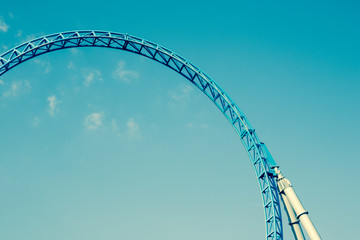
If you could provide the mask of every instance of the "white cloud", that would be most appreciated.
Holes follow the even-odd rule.
[[[11,12],[9,12],[9,16],[11,19],[14,18],[14,14]]]
[[[110,126],[106,123],[103,112],[94,112],[85,117],[84,124],[87,130],[97,130],[103,125],[105,130],[109,130],[118,137],[120,137],[123,139],[134,140],[138,140],[142,138],[142,136],[139,124],[136,122],[134,118],[130,118],[126,121],[125,126],[125,132],[121,133],[119,125],[117,121],[113,118],[112,117]]]
[[[1,45],[1,49],[5,51],[9,49],[10,47],[7,45]]]
[[[96,130],[101,126],[103,125],[102,118],[103,120],[103,113],[92,113],[85,117],[84,124],[86,128],[86,129],[91,130]]]
[[[142,137],[139,124],[136,122],[134,118],[129,118],[126,122],[125,126],[126,132],[122,133],[120,133],[120,129],[115,119],[112,119],[111,124],[111,129],[114,134],[117,134],[115,135],[124,139],[133,140],[138,140],[142,138]]]
[[[58,100],[55,95],[52,95],[48,97],[47,100],[49,104],[48,105],[48,111],[51,116],[53,116],[54,115],[56,111],[58,111],[57,105],[62,102]]]
[[[23,41],[23,42],[28,41],[34,40],[37,36],[38,38],[38,36],[34,34],[29,34],[31,35],[26,35],[24,40]]]
[[[33,62],[41,66],[44,70],[43,72],[46,74],[51,72],[52,68],[52,67],[49,61],[47,60],[38,59],[34,59]]]
[[[40,125],[41,121],[42,120],[38,117],[34,117],[32,121],[32,124],[34,127],[38,127]]]
[[[130,140],[131,139],[140,139],[142,137],[141,134],[139,124],[135,122],[134,118],[130,118],[127,122],[127,134]]]
[[[191,100],[191,94],[193,91],[193,87],[189,85],[182,85],[175,91],[169,91],[169,96],[170,94],[171,99],[177,102],[185,104]]]
[[[75,48],[71,48],[69,49],[72,54],[78,54],[79,53],[79,49]]]
[[[74,70],[75,68],[75,66],[73,62],[71,61],[70,61],[67,66],[67,69],[71,69]]]
[[[3,97],[7,98],[8,97],[16,97],[23,94],[28,93],[31,91],[31,87],[30,82],[29,82],[26,80],[22,81],[14,81],[11,85],[9,90],[3,93]]]
[[[3,18],[4,17],[0,17],[0,31],[5,32],[7,32],[9,28],[9,25],[6,24]]]
[[[139,75],[136,71],[128,70],[125,69],[126,63],[125,61],[119,61],[116,69],[114,73],[114,77],[124,82],[131,82],[133,78],[137,78]]]
[[[23,33],[23,31],[22,30],[18,30],[17,34],[14,36],[19,37],[21,37]]]
[[[83,68],[82,75],[84,78],[84,85],[88,87],[92,83],[96,81],[102,81],[103,79],[100,71],[95,69],[96,70],[84,69]]]
[[[0,80],[0,85],[4,85],[5,84],[4,81]]]
[[[112,119],[112,121],[111,128],[113,132],[118,132],[119,130],[119,128],[117,124],[115,119]]]
[[[112,119],[111,126],[112,133],[113,131],[117,136],[121,136],[121,134],[119,132],[119,128],[117,123],[115,119]]]

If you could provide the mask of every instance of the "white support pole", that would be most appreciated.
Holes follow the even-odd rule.
[[[305,240],[298,218],[297,218],[293,209],[286,195],[282,192],[283,193],[280,193],[281,198],[284,205],[285,212],[286,212],[288,217],[289,223],[295,238],[295,240]]]
[[[311,240],[321,240],[321,239],[318,233],[310,219],[308,215],[308,213],[303,207],[300,201],[292,187],[291,186],[286,188],[285,187],[284,192],[285,194],[288,198],[294,210],[297,215],[297,217],[300,221],[308,235]]]
[[[321,239],[318,233],[310,219],[308,215],[308,213],[303,207],[290,182],[290,181],[283,177],[280,171],[277,167],[274,169],[277,175],[278,186],[279,188],[279,192],[283,192],[288,199],[291,205],[297,216],[296,216],[300,221],[310,239],[313,240],[321,240]]]

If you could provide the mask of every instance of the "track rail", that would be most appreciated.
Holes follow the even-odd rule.
[[[259,184],[265,216],[266,239],[283,239],[282,220],[281,215],[279,195],[277,188],[275,175],[272,169],[276,164],[264,143],[260,142],[259,138],[243,113],[220,86],[215,83],[211,78],[194,65],[179,55],[161,46],[149,41],[136,37],[125,34],[103,31],[69,31],[48,35],[29,41],[9,50],[0,56],[0,76],[16,66],[30,59],[43,54],[62,49],[82,47],[101,47],[118,49],[138,54],[156,61],[172,69],[184,77],[204,93],[217,106],[233,127],[240,138],[248,154],[254,169]]]

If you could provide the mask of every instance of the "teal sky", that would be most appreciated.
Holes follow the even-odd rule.
[[[237,135],[218,109],[197,89],[178,74],[151,60],[126,52],[109,49],[81,48],[50,53],[25,62],[0,77],[0,240],[65,240],[130,239],[134,240],[227,239],[264,239],[265,231],[262,204],[254,171]],[[36,37],[71,30],[104,30],[135,35],[157,43],[181,55],[199,67],[222,87],[246,115],[261,140],[265,142],[285,176],[290,180],[323,239],[355,239],[358,234],[358,223],[360,195],[358,187],[360,118],[360,4],[356,1],[303,1],[299,3],[258,1],[254,4],[243,1],[105,1],[17,2],[6,0],[0,6],[0,53]],[[284,215],[284,239],[293,239]]]

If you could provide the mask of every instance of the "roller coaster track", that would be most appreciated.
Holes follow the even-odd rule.
[[[16,66],[30,59],[43,54],[62,49],[84,47],[100,47],[118,49],[138,54],[151,59],[168,67],[180,74],[188,80],[199,89],[214,103],[227,119],[233,127],[240,138],[248,154],[256,175],[259,184],[265,217],[266,239],[283,239],[282,219],[281,216],[279,192],[277,187],[276,176],[273,168],[277,166],[264,143],[260,141],[256,133],[243,113],[220,86],[214,82],[211,78],[194,65],[179,55],[155,43],[136,37],[125,34],[103,31],[68,31],[44,36],[24,43],[14,48],[9,50],[0,56],[0,76]]]

